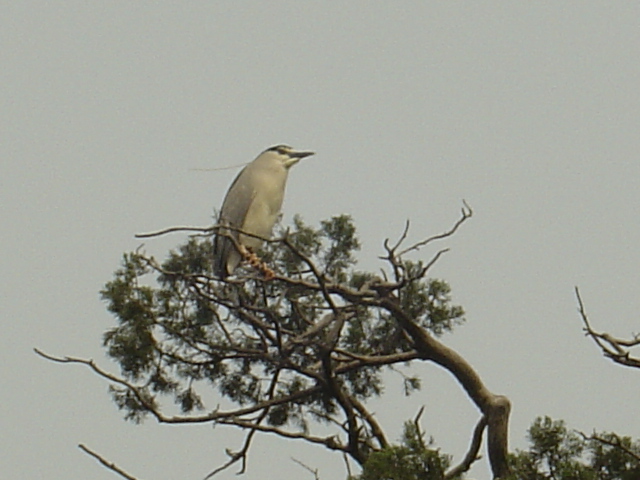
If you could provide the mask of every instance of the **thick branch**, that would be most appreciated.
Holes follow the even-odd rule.
[[[499,478],[505,476],[510,472],[507,462],[508,442],[508,419],[510,411],[510,402],[506,397],[493,394],[485,386],[479,376],[468,362],[456,352],[438,341],[411,320],[399,306],[393,296],[381,300],[380,305],[392,314],[414,342],[414,346],[424,359],[433,361],[446,369],[455,376],[472,400],[487,419],[488,429],[488,441],[489,457],[494,477]]]
[[[376,420],[374,416],[368,411],[362,403],[355,398],[351,396],[351,401],[354,407],[358,413],[368,424],[372,434],[378,442],[380,448],[386,448],[389,444],[383,431],[380,425]]]
[[[342,387],[333,372],[331,365],[330,350],[323,353],[321,361],[325,375],[326,387],[342,408],[347,420],[347,432],[348,442],[347,453],[355,460],[362,465],[366,459],[362,454],[360,449],[357,419],[351,399]]]
[[[487,420],[486,416],[482,416],[474,429],[470,446],[468,451],[464,458],[459,465],[449,470],[445,476],[445,480],[448,480],[456,477],[469,470],[472,464],[481,458],[478,455],[481,444],[483,432],[487,425]]]

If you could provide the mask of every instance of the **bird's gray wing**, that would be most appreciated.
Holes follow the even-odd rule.
[[[223,202],[220,214],[220,221],[237,228],[241,228],[256,194],[255,185],[255,170],[250,164],[241,171],[231,185]]]
[[[254,186],[254,173],[250,163],[239,173],[232,183],[224,199],[218,220],[218,225],[228,225],[237,228],[242,228],[245,219],[256,194]],[[239,235],[236,231],[221,229],[214,241],[214,270],[218,276],[225,277],[232,272],[240,261],[240,256],[233,242],[227,235],[230,235],[237,240]]]

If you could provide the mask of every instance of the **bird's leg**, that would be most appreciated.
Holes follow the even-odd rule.
[[[260,271],[264,275],[266,280],[272,280],[275,276],[275,272],[252,251],[250,247],[246,247],[243,245],[239,245],[239,250],[244,260],[245,260],[254,268]]]
[[[261,264],[259,268],[262,273],[267,281],[272,280],[276,275],[274,271],[264,262],[261,262]]]

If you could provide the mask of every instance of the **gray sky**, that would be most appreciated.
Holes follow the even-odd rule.
[[[489,388],[512,399],[511,447],[525,447],[525,431],[538,414],[565,419],[570,427],[589,432],[596,427],[640,438],[640,417],[637,413],[639,372],[611,365],[582,334],[572,286],[579,284],[594,327],[625,337],[640,329],[640,258],[636,250],[640,240],[640,6],[635,2],[489,2],[473,5],[460,2],[206,2],[4,2],[0,12],[1,106],[0,174],[3,230],[0,301],[4,331],[0,341],[2,471],[6,478],[111,479],[115,477],[76,448],[81,441],[139,477],[149,479],[199,479],[225,459],[224,448],[240,446],[240,436],[226,428],[160,426],[150,420],[140,427],[125,423],[106,393],[106,384],[81,367],[53,365],[33,355],[32,349],[91,358],[116,372],[101,350],[101,334],[114,323],[97,294],[119,263],[122,253],[138,246],[133,234],[173,225],[208,225],[236,171],[194,172],[189,168],[213,168],[251,161],[264,147],[283,142],[318,153],[292,170],[284,207],[285,223],[297,212],[311,223],[345,212],[354,216],[363,242],[362,265],[376,269],[383,239],[398,236],[406,219],[412,220],[412,241],[443,231],[457,219],[464,198],[476,213],[453,240],[418,253],[426,260],[441,246],[453,247],[431,272],[451,283],[455,301],[466,307],[468,323],[443,340],[472,362]],[[459,461],[479,414],[449,374],[432,365],[421,365],[424,391],[406,400],[394,378],[374,408],[395,439],[403,422],[426,404],[422,428]],[[342,458],[315,447],[263,437],[256,440],[245,479],[312,478],[289,458],[293,456],[319,471],[322,480],[345,478]],[[157,256],[185,239],[177,234],[145,245]],[[478,480],[489,478],[485,459],[472,471]],[[218,478],[237,478],[233,469]]]

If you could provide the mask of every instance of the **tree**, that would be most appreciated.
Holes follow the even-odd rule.
[[[536,419],[530,429],[528,435],[531,445],[528,451],[520,451],[510,456],[513,480],[635,480],[640,478],[640,442],[634,442],[628,437],[620,437],[613,433],[607,432],[588,436],[582,433],[567,430],[564,421],[555,421],[548,417]]]
[[[291,231],[280,231],[276,239],[267,241],[260,256],[277,274],[269,280],[248,265],[232,278],[222,280],[211,276],[211,235],[217,227],[205,229],[169,229],[149,236],[180,230],[200,231],[161,262],[139,250],[125,254],[120,268],[101,293],[118,324],[103,335],[107,354],[120,366],[120,375],[111,374],[87,359],[46,357],[58,361],[84,364],[110,383],[110,393],[127,420],[138,422],[150,415],[161,423],[180,424],[207,423],[235,426],[247,432],[243,446],[229,454],[229,461],[209,473],[208,478],[240,461],[243,473],[254,434],[261,433],[309,442],[344,454],[364,468],[361,479],[390,478],[384,471],[401,460],[406,472],[396,478],[414,478],[411,473],[421,469],[427,479],[458,478],[477,460],[485,428],[489,460],[495,479],[509,475],[507,429],[510,406],[508,398],[489,392],[469,362],[437,339],[463,321],[463,308],[452,303],[450,286],[443,280],[427,277],[430,268],[446,250],[439,251],[428,262],[407,260],[406,256],[435,241],[452,236],[472,213],[465,203],[460,219],[446,232],[405,247],[409,225],[395,244],[384,242],[386,269],[379,275],[357,269],[354,255],[360,246],[351,217],[344,215],[334,217],[313,228],[296,216]],[[367,408],[366,400],[382,394],[382,372],[398,364],[407,364],[431,361],[449,370],[481,412],[467,455],[456,467],[450,467],[450,458],[439,454],[423,437],[417,420],[406,424],[402,445],[392,445],[374,415]],[[225,408],[206,406],[203,393],[213,390],[224,400]],[[404,376],[406,394],[421,390],[418,377]],[[332,428],[333,434],[321,436],[314,427],[319,424]],[[108,466],[98,453],[85,449]]]
[[[531,445],[528,451],[519,451],[511,455],[509,460],[512,472],[511,478],[521,480],[635,480],[640,478],[640,441],[634,441],[629,437],[610,432],[594,433],[590,435],[576,431],[569,431],[562,420],[555,421],[548,417],[536,419],[529,430],[528,437]],[[619,339],[608,334],[595,331],[591,326],[578,287],[575,292],[578,303],[578,310],[584,326],[583,330],[597,345],[605,357],[609,358],[617,364],[634,368],[640,368],[640,359],[631,355],[631,350],[640,344],[640,336],[636,335],[630,340]]]

